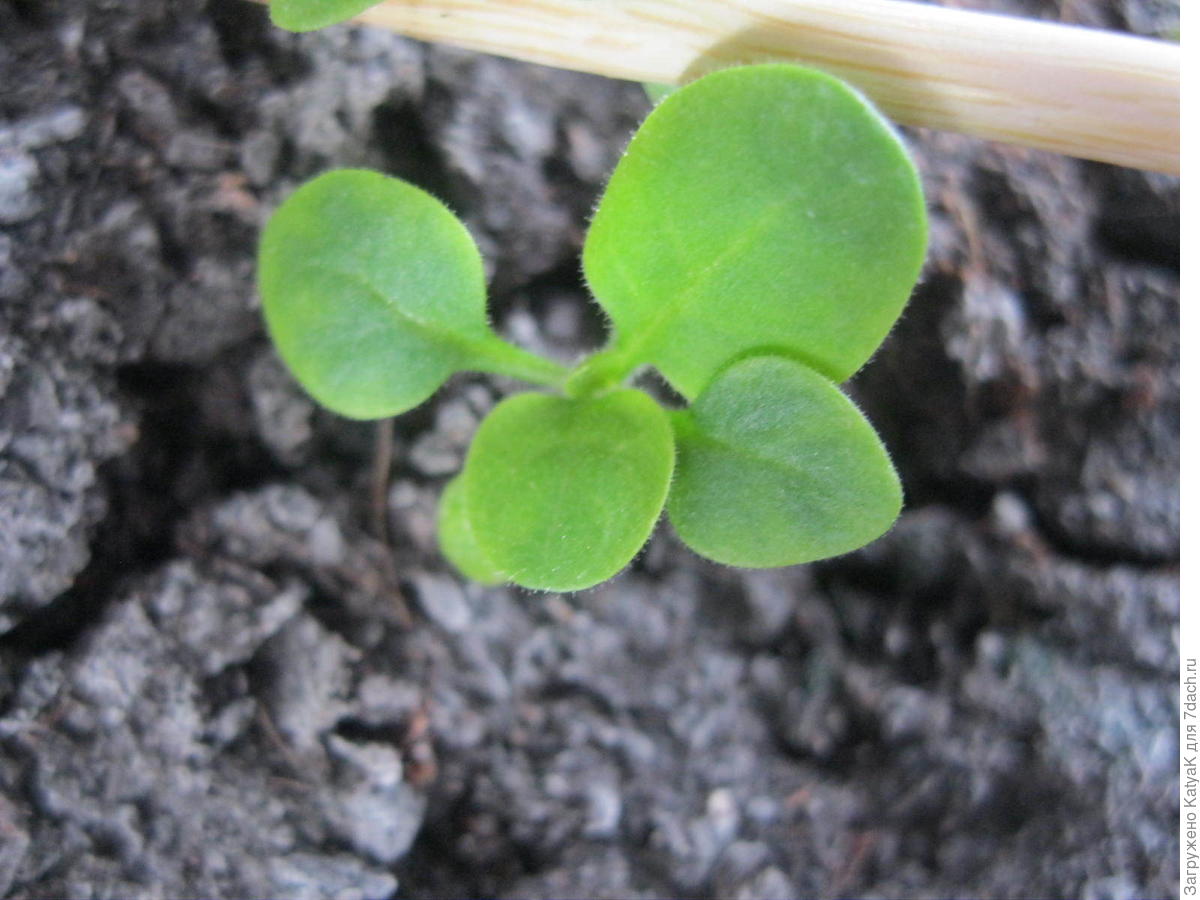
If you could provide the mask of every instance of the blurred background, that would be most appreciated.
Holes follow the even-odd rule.
[[[750,573],[710,565],[684,549],[664,523],[629,571],[589,593],[549,596],[466,584],[436,552],[436,500],[481,417],[513,384],[460,375],[428,404],[396,421],[387,489],[371,476],[376,430],[317,410],[283,370],[263,332],[253,280],[256,234],[269,212],[305,178],[335,166],[370,166],[411,180],[444,199],[468,224],[487,257],[494,321],[512,340],[569,361],[604,342],[604,321],[582,286],[577,255],[596,196],[649,103],[639,85],[523,65],[346,26],[298,37],[270,28],[264,8],[238,0],[0,0],[0,896],[29,898],[840,897],[1140,898],[1176,895],[1179,464],[1179,180],[933,132],[907,131],[931,204],[932,246],[924,278],[891,338],[849,386],[892,450],[907,490],[907,510],[891,534],[856,554],[816,565]],[[1152,0],[1001,0],[953,4],[1177,39],[1179,4]]]

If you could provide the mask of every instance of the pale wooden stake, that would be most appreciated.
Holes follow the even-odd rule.
[[[715,68],[740,63],[789,60],[818,66],[856,85],[897,121],[1145,169],[1179,173],[1179,48],[1176,44],[1072,26],[894,0],[389,0],[363,14],[361,19],[422,40],[444,43],[537,63],[627,79],[678,84]]]

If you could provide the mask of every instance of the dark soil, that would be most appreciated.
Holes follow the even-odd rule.
[[[943,135],[911,134],[930,199],[934,248],[906,318],[851,388],[891,446],[908,490],[907,511],[891,534],[861,552],[816,566],[750,573],[718,568],[691,556],[664,526],[628,572],[589,593],[549,597],[464,584],[436,554],[435,500],[479,418],[511,384],[459,377],[425,407],[397,420],[386,544],[373,537],[370,476],[374,429],[318,411],[283,372],[264,336],[252,279],[255,237],[268,212],[305,177],[334,166],[369,165],[417,181],[463,214],[488,258],[495,322],[517,341],[568,360],[603,341],[603,322],[583,294],[576,261],[589,209],[647,104],[638,86],[525,66],[346,27],[298,38],[270,29],[261,7],[236,0],[0,0],[0,896],[25,898],[820,897],[1148,898],[1176,895],[1179,468],[1178,180]],[[1177,2],[998,2],[992,8],[1157,34],[1178,27]]]

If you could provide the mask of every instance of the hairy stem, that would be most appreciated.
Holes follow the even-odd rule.
[[[563,388],[570,373],[566,367],[558,363],[522,349],[497,337],[473,348],[477,355],[472,368],[488,373],[504,375],[534,384],[552,388],[558,390]]]
[[[600,395],[616,387],[626,379],[635,367],[628,362],[628,354],[621,352],[615,347],[610,347],[587,358],[571,373],[564,386],[565,393],[570,397],[578,399]]]

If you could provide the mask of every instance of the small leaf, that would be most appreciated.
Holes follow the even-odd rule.
[[[580,590],[600,583],[620,571],[646,541],[661,512],[666,497],[674,461],[672,431],[664,411],[646,395],[636,390],[622,390],[582,400],[531,393],[514,396],[500,403],[482,423],[467,458],[463,475],[469,518],[480,548],[496,568],[524,587],[552,591]]]
[[[669,518],[683,541],[702,555],[720,563],[748,567],[773,567],[811,561],[852,551],[885,533],[898,516],[902,502],[901,485],[878,435],[850,400],[831,381],[801,364],[780,357],[764,356],[742,359],[717,376],[691,408],[675,415],[679,459],[668,505]]]
[[[271,19],[276,26],[295,32],[312,31],[353,18],[367,9],[378,4],[381,0],[271,0],[270,5]]]
[[[464,225],[434,197],[403,181],[363,170],[339,170],[322,175],[301,187],[275,212],[264,232],[259,253],[259,284],[268,329],[286,365],[314,398],[334,411],[352,418],[378,418],[398,414],[424,401],[456,370],[501,371],[541,383],[552,383],[560,368],[503,342],[488,328],[484,276],[480,255]]]
[[[479,545],[467,515],[464,482],[462,476],[457,476],[444,487],[439,506],[438,519],[438,538],[443,555],[463,574],[474,581],[487,585],[501,584],[508,578],[487,559]]]
[[[858,93],[831,76],[791,65],[771,64],[728,69],[708,75],[666,96],[638,130],[606,189],[585,241],[584,268],[591,289],[614,323],[615,335],[609,350],[625,371],[650,362],[685,396],[694,397],[721,367],[753,349],[773,344],[839,382],[857,370],[880,344],[906,302],[923,262],[927,230],[922,193],[914,166],[892,128]]]

